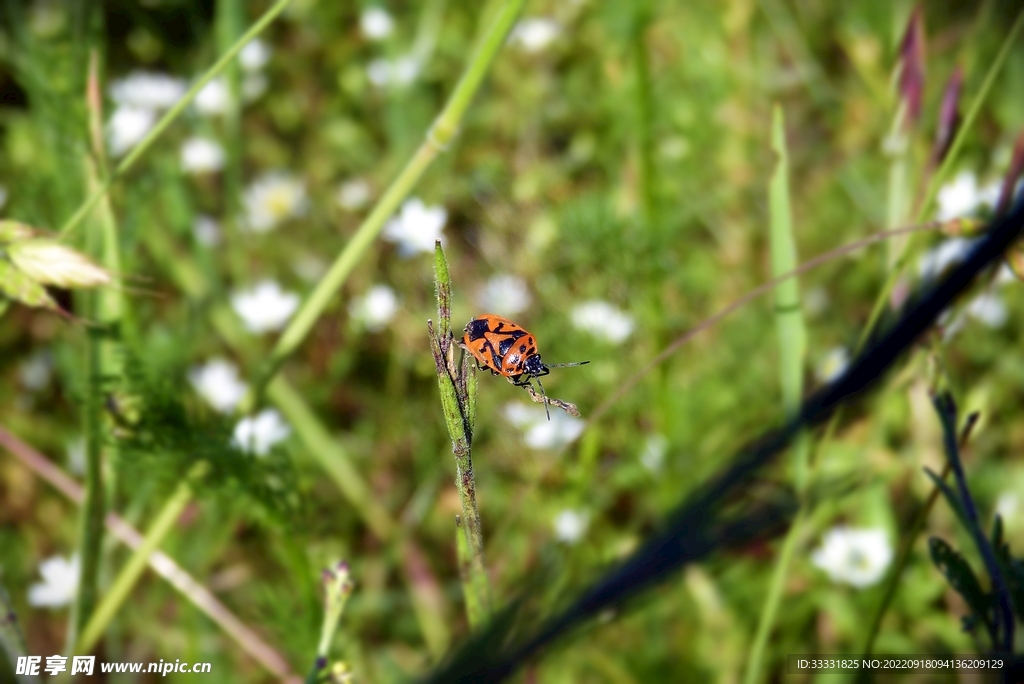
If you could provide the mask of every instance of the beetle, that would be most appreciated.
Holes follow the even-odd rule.
[[[481,314],[473,319],[465,326],[462,346],[471,353],[480,365],[480,370],[489,369],[493,375],[505,376],[516,386],[531,387],[531,380],[536,380],[544,400],[545,410],[549,420],[548,401],[539,378],[550,373],[550,368],[586,365],[589,361],[558,364],[544,364],[538,351],[535,337],[521,326],[506,318],[493,314]]]

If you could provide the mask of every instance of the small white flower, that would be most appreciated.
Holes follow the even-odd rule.
[[[510,316],[523,312],[529,306],[531,299],[529,291],[525,280],[519,276],[504,274],[499,274],[491,277],[479,295],[478,302],[482,310]]]
[[[27,389],[33,391],[41,391],[49,385],[52,378],[53,364],[52,355],[47,349],[34,354],[20,364],[18,368],[18,377],[21,384]]]
[[[375,285],[363,296],[352,301],[349,307],[350,315],[355,319],[362,322],[369,331],[374,332],[380,331],[391,321],[398,309],[398,300],[394,290],[386,285]]]
[[[990,328],[1000,328],[1007,322],[1008,314],[1006,306],[1000,295],[989,292],[978,295],[966,307],[967,314]]]
[[[406,257],[419,253],[434,253],[435,241],[442,238],[442,231],[447,220],[447,210],[441,206],[428,206],[418,198],[411,198],[404,203],[398,215],[390,220],[384,228],[383,238],[397,244],[399,254]]]
[[[356,211],[366,206],[371,197],[371,187],[367,181],[360,179],[352,179],[341,184],[336,195],[336,199],[340,207],[348,211]]]
[[[554,19],[539,17],[521,19],[511,32],[509,41],[519,46],[528,53],[537,53],[543,50],[561,35],[562,29],[561,25]]]
[[[152,109],[135,107],[130,105],[121,105],[116,108],[106,125],[106,134],[108,146],[111,154],[116,157],[124,154],[142,140],[152,128],[156,120],[156,114]]]
[[[394,26],[394,22],[390,14],[382,8],[377,6],[366,8],[360,15],[360,26],[363,34],[369,39],[374,41],[378,41],[388,37],[393,32]]]
[[[634,329],[634,321],[630,315],[618,309],[609,303],[595,300],[582,303],[574,308],[571,316],[573,325],[578,329],[589,332],[598,338],[614,344],[620,344],[628,338]]]
[[[271,54],[271,50],[267,44],[259,38],[255,38],[245,45],[239,53],[239,62],[242,69],[249,72],[258,71],[265,67],[269,61]]]
[[[217,221],[211,217],[206,215],[198,215],[193,222],[193,235],[197,242],[208,247],[212,247],[218,245],[221,239],[221,230]]]
[[[817,378],[823,383],[830,383],[840,376],[846,369],[849,364],[850,359],[849,352],[845,347],[839,346],[828,351],[823,357],[815,370]]]
[[[249,103],[255,101],[267,90],[269,82],[267,78],[263,73],[257,72],[245,74],[241,84],[241,95],[244,102]]]
[[[200,113],[207,115],[218,115],[226,112],[231,97],[225,79],[221,78],[214,78],[199,91],[192,103]]]
[[[268,454],[273,446],[290,436],[291,429],[279,412],[273,409],[265,409],[253,417],[247,417],[241,420],[236,426],[233,433],[232,444],[246,452],[260,456],[264,456]]]
[[[41,563],[38,570],[44,582],[34,584],[29,588],[28,597],[29,604],[36,607],[58,608],[68,604],[72,601],[77,591],[80,573],[80,560],[76,553],[69,560],[59,556],[50,557]]]
[[[668,445],[668,441],[665,436],[658,434],[652,434],[647,439],[639,458],[640,462],[649,470],[654,473],[658,472],[662,469],[667,451]]]
[[[893,557],[893,552],[884,531],[876,528],[858,529],[836,526],[826,533],[821,547],[813,552],[811,558],[813,564],[828,573],[833,582],[850,584],[855,587],[862,588],[875,584],[882,579]]]
[[[267,279],[260,282],[251,289],[233,293],[231,297],[232,306],[250,332],[257,334],[282,329],[300,304],[300,297],[296,294],[282,290],[279,284],[272,280]]]
[[[551,410],[549,421],[542,405],[527,405],[519,403],[509,403],[505,409],[505,415],[509,422],[524,431],[524,443],[532,449],[555,449],[570,443],[581,434],[585,425],[584,421],[570,416],[559,410]]]
[[[567,544],[574,544],[581,540],[589,525],[589,515],[584,512],[566,509],[560,512],[554,519],[553,523],[556,539]]]
[[[923,255],[919,262],[919,273],[923,279],[933,279],[939,277],[950,267],[964,260],[975,243],[976,239],[956,238],[951,238],[944,241]]]
[[[421,64],[415,55],[405,55],[392,60],[380,58],[371,61],[367,66],[367,76],[371,83],[378,87],[384,87],[389,85],[404,86],[413,82],[420,73]]]
[[[246,212],[248,229],[254,232],[263,233],[271,230],[287,219],[301,215],[306,210],[307,204],[305,182],[283,172],[272,172],[263,175],[255,181],[246,189],[243,200]]]
[[[1003,492],[998,497],[995,508],[995,513],[1003,519],[1004,523],[1015,515],[1019,509],[1020,505],[1020,498],[1015,492]]]
[[[936,218],[941,221],[946,221],[973,214],[982,206],[992,207],[998,199],[999,189],[999,183],[993,183],[983,187],[979,187],[976,175],[971,172],[961,172],[954,180],[944,185],[939,191],[936,199],[938,205]]]
[[[234,410],[244,397],[248,389],[248,385],[240,379],[238,368],[231,362],[222,358],[214,358],[201,366],[197,366],[190,370],[188,377],[190,382],[194,388],[214,409],[222,413],[228,413]]]
[[[181,163],[184,171],[191,173],[205,173],[217,171],[223,168],[225,157],[224,148],[216,141],[206,138],[193,137],[184,142],[181,149]]]
[[[171,108],[185,93],[187,88],[183,80],[166,74],[141,71],[135,71],[124,78],[115,80],[110,85],[109,92],[112,100],[120,107],[126,106],[141,109],[159,110]]]

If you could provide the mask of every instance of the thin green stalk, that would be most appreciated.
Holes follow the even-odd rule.
[[[363,255],[379,234],[387,220],[420,179],[427,168],[454,138],[467,109],[521,11],[525,0],[508,0],[484,36],[450,98],[428,131],[422,144],[392,183],[336,259],[328,271],[302,305],[278,340],[241,407],[241,413],[251,412],[258,403],[264,388],[285,361],[301,344]]]
[[[177,118],[194,99],[201,89],[222,72],[248,42],[262,31],[286,8],[290,0],[277,0],[236,42],[192,86],[186,93],[156,124],[143,139],[127,154],[101,186],[94,190],[60,229],[60,233],[66,236],[80,223],[107,193],[114,183],[130,169],[148,150],[156,140]]]
[[[798,279],[790,277],[775,288],[775,316],[780,362],[780,380],[783,410],[790,418],[798,411],[802,400],[807,339],[806,327],[801,308]],[[790,202],[789,169],[783,112],[777,104],[773,110],[772,133],[772,149],[778,159],[769,186],[770,237],[772,276],[778,278],[795,270],[798,263]],[[767,645],[781,601],[790,564],[806,515],[806,502],[801,501],[801,506],[788,532],[776,562],[760,617],[744,677],[745,684],[754,684],[759,678]],[[794,443],[792,469],[794,484],[798,493],[803,497],[809,478],[809,440],[806,434],[801,434]]]
[[[630,48],[634,71],[636,131],[638,150],[638,184],[643,221],[650,227],[656,218],[655,193],[655,170],[653,148],[653,136],[651,128],[652,116],[652,101],[650,71],[646,42],[646,31],[649,19],[646,6],[638,5],[637,12],[641,15],[637,19],[633,34],[630,38]]]
[[[123,352],[121,344],[121,325],[126,303],[119,287],[104,287],[89,295],[89,311],[95,325],[89,332],[87,340],[88,386],[84,420],[87,436],[85,498],[80,514],[79,547],[81,562],[79,589],[74,602],[67,637],[68,646],[73,644],[79,632],[90,618],[97,601],[97,587],[103,552],[104,518],[115,485],[113,479],[104,487],[104,462],[111,463],[116,459],[116,445],[106,437],[105,399],[121,385],[123,371]],[[97,54],[93,53],[90,62],[86,93],[92,154],[84,157],[86,188],[99,188],[105,180],[106,162],[102,145],[102,115]],[[109,201],[104,198],[92,216],[87,237],[91,252],[98,255],[101,263],[108,272],[118,274],[122,272],[117,227]]]
[[[207,469],[206,464],[201,462],[195,465],[189,474],[178,486],[174,493],[164,505],[154,521],[146,532],[143,542],[133,553],[116,578],[84,628],[73,649],[73,654],[85,654],[91,651],[116,613],[124,602],[148,563],[151,555],[159,547],[171,530],[184,509],[191,500],[193,493],[191,483],[202,478]]]
[[[483,558],[483,541],[481,521],[475,493],[475,481],[471,453],[475,416],[476,384],[469,378],[475,378],[476,365],[470,355],[463,355],[460,366],[455,363],[453,338],[451,328],[451,280],[444,253],[438,240],[435,249],[435,279],[439,323],[436,333],[432,322],[428,320],[428,331],[437,373],[443,413],[451,441],[456,463],[456,482],[463,514],[456,517],[456,539],[468,620],[472,630],[485,623],[490,614],[490,589]]]

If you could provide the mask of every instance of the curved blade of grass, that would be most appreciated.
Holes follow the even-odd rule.
[[[238,54],[246,44],[261,32],[286,8],[291,0],[278,0],[206,71],[189,89],[185,94],[154,126],[149,132],[124,158],[105,181],[92,192],[60,229],[61,235],[66,236],[75,229],[96,205],[108,192],[114,183],[130,169],[149,149],[152,145],[177,118],[211,80],[218,76]]]
[[[806,327],[801,307],[797,278],[788,278],[775,288],[775,316],[780,364],[780,379],[783,409],[789,419],[798,412],[802,400],[807,339]],[[770,238],[772,277],[778,278],[795,270],[798,264],[790,202],[789,171],[783,111],[777,104],[773,111],[771,146],[778,159],[769,186]],[[790,563],[806,512],[806,506],[802,503],[780,550],[762,609],[744,678],[745,684],[752,684],[758,680],[766,648],[781,600]],[[809,442],[803,433],[794,440],[792,470],[796,490],[802,494],[807,484]]]
[[[303,303],[278,340],[240,409],[244,413],[251,412],[258,403],[264,388],[283,363],[302,343],[360,259],[382,230],[386,221],[396,210],[434,160],[453,139],[467,109],[520,13],[526,0],[508,0],[496,17],[478,47],[446,104],[428,131],[423,142],[337,257],[328,271]]]

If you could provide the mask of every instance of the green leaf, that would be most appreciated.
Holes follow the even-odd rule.
[[[11,299],[32,307],[57,310],[58,306],[49,294],[44,286],[13,266],[10,262],[0,259],[0,293]]]
[[[993,603],[992,595],[984,593],[978,580],[970,566],[962,556],[941,539],[932,536],[929,540],[929,551],[934,564],[946,578],[951,587],[961,595],[971,610],[975,618],[984,624],[995,644],[995,632],[989,616]]]

